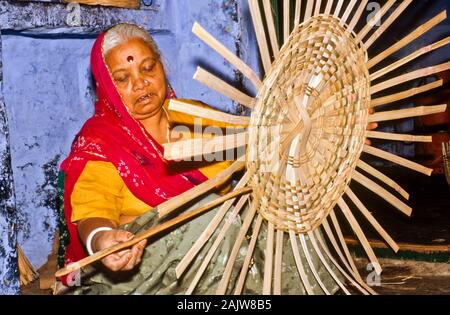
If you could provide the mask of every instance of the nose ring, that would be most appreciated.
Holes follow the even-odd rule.
[[[144,79],[144,84],[148,85],[149,83],[149,81]]]

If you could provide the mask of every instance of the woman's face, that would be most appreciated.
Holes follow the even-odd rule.
[[[108,52],[105,58],[113,79],[123,100],[135,119],[144,120],[153,116],[159,113],[164,103],[166,96],[166,79],[163,67],[158,57],[144,40],[137,38],[133,38],[122,44],[115,47]]]

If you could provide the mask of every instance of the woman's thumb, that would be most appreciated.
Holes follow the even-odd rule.
[[[134,236],[133,234],[127,231],[124,231],[118,230],[115,237],[116,241],[121,242],[125,242],[131,240]]]

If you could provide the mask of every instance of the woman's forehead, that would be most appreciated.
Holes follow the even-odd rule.
[[[141,62],[149,58],[157,59],[157,55],[155,53],[148,44],[143,39],[135,37],[137,38],[132,38],[120,44],[113,48],[107,53],[105,57],[107,62],[129,62],[130,58],[137,62]]]

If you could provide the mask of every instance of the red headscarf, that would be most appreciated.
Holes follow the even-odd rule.
[[[106,65],[102,51],[102,43],[106,33],[102,33],[96,40],[91,53],[91,67],[96,83],[97,91],[97,98],[94,116],[86,122],[74,141],[70,155],[61,165],[61,170],[65,173],[64,194],[64,212],[70,238],[70,242],[66,248],[65,259],[66,265],[86,257],[85,251],[78,237],[77,227],[71,221],[71,196],[74,186],[88,161],[106,161],[112,163],[116,168],[129,190],[138,198],[150,206],[154,207],[167,200],[182,193],[208,179],[199,170],[193,170],[182,173],[177,173],[170,170],[168,166],[168,162],[163,159],[163,148],[144,128],[141,123],[136,120],[130,115],[119,94]]]

